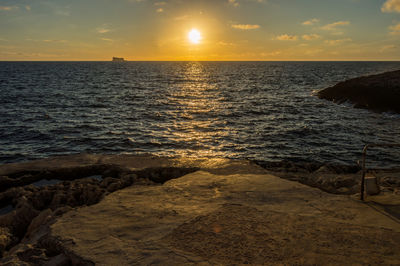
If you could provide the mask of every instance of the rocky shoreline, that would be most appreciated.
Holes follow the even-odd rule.
[[[56,218],[74,208],[81,206],[89,206],[97,203],[105,196],[113,192],[132,185],[155,185],[197,170],[198,168],[175,167],[171,166],[161,167],[152,167],[150,162],[152,158],[141,158],[137,161],[146,160],[148,165],[141,168],[130,169],[121,165],[112,163],[104,163],[97,161],[101,157],[114,160],[119,160],[119,156],[76,155],[72,156],[58,157],[24,163],[9,164],[0,166],[0,209],[6,209],[6,213],[0,216],[0,257],[3,257],[3,252],[12,250],[10,254],[17,254],[17,257],[11,256],[2,259],[1,263],[8,263],[9,258],[14,264],[16,259],[36,264],[40,264],[51,261],[47,254],[51,254],[58,261],[61,248],[59,244],[55,243],[56,239],[49,239],[44,234],[35,245],[37,246],[33,252],[30,248],[21,250],[15,247],[22,243],[30,243],[30,239],[38,240],[36,234],[49,226]],[[45,185],[49,180],[55,180],[57,184]],[[38,186],[33,185],[39,181],[45,181],[44,185]],[[49,253],[48,248],[52,248],[58,246],[58,251],[53,250]],[[70,254],[70,260],[77,261],[78,258]]]
[[[387,72],[380,74],[361,77],[356,78],[341,82],[332,87],[327,88],[320,91],[316,94],[319,98],[328,100],[340,104],[348,101],[354,104],[354,108],[363,108],[378,112],[391,112],[400,113],[400,70],[397,71]]]
[[[78,207],[97,204],[105,197],[111,193],[132,186],[158,186],[165,182],[200,170],[219,175],[235,173],[270,174],[318,188],[330,193],[349,195],[358,193],[359,189],[360,170],[358,166],[339,166],[314,163],[298,164],[287,162],[271,163],[243,161],[231,161],[227,159],[197,159],[199,160],[160,158],[155,156],[97,155],[82,154],[69,156],[56,157],[24,163],[0,165],[0,209],[6,209],[6,213],[0,216],[0,254],[2,258],[0,262],[4,265],[24,264],[55,265],[93,265],[66,247],[64,242],[51,234],[50,226],[62,215]],[[395,193],[400,193],[400,179],[390,178],[383,182]],[[53,180],[53,184],[33,185],[42,180]]]

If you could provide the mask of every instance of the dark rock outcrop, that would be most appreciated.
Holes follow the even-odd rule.
[[[400,113],[400,70],[398,71],[387,72],[381,74],[355,78],[339,83],[332,87],[327,88],[318,92],[317,96],[322,99],[333,101],[339,104],[348,101],[354,104],[354,108],[362,108],[380,112],[393,112]]]
[[[259,161],[254,163],[256,163],[272,174],[292,181],[296,181],[309,186],[318,188],[326,192],[336,194],[356,194],[359,190],[359,182],[361,175],[360,173],[361,169],[358,165],[347,165],[327,164],[315,162],[293,162],[289,161],[271,162],[261,162]]]

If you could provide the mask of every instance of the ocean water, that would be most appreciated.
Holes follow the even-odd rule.
[[[166,156],[245,158],[264,161],[292,160],[353,164],[360,159],[364,143],[400,142],[400,115],[387,113],[379,114],[365,110],[352,108],[350,104],[339,105],[317,98],[313,92],[353,77],[400,69],[400,62],[126,62],[122,63],[104,62],[0,62],[0,163],[16,162],[58,155],[86,152],[95,153],[120,153],[139,154],[148,153]],[[371,150],[370,161],[381,165],[400,165],[400,150]]]

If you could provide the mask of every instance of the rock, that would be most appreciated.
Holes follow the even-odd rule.
[[[19,184],[20,185],[26,185],[32,183],[36,181],[40,181],[38,180],[43,179],[41,177],[37,175],[27,174],[25,175],[24,175],[18,178]]]
[[[44,265],[58,265],[56,266],[63,265],[95,265],[90,261],[86,260],[79,256],[75,254],[75,253],[64,246],[60,238],[49,235],[40,239],[37,245],[38,248],[46,249],[46,255],[50,257]],[[72,239],[72,243],[74,243]]]
[[[340,188],[344,187],[348,188],[352,187],[358,183],[358,181],[353,178],[355,177],[349,176],[339,176],[334,180],[334,184],[333,184],[335,188]]]
[[[16,185],[16,180],[12,179],[7,176],[0,176],[0,185],[1,191],[3,191]]]
[[[297,162],[295,163],[290,161],[270,162],[255,161],[256,164],[259,165],[265,169],[275,172],[308,173],[313,173],[318,171],[321,172],[342,174],[351,173],[357,173],[361,168],[357,165],[346,165],[326,164],[315,162]]]
[[[57,208],[54,212],[53,211],[54,216],[60,216],[65,213],[73,209],[69,206],[64,206],[62,207]]]
[[[317,174],[332,173],[332,170],[327,166],[325,165],[321,167],[313,173]]]
[[[18,258],[23,261],[30,263],[31,263],[34,265],[42,265],[46,262],[47,258],[46,253],[45,255],[45,250],[41,249],[38,249],[33,247],[29,247],[24,250],[17,253]]]
[[[400,113],[400,71],[393,71],[380,74],[356,78],[341,82],[332,87],[327,88],[318,92],[317,95],[319,98],[341,103],[342,102],[349,101],[353,103],[356,108],[363,108],[381,112],[394,111],[392,112]]]
[[[64,254],[60,254],[58,255],[53,257],[49,260],[47,262],[45,265],[48,266],[67,266],[71,265],[71,262],[69,258]]]
[[[151,180],[147,178],[140,178],[135,181],[135,185],[141,185],[146,186],[150,185],[154,185],[158,184],[156,183]]]
[[[49,207],[54,210],[61,206],[64,206],[66,204],[67,200],[67,196],[65,191],[61,190],[58,190],[54,195]]]
[[[27,229],[31,222],[40,212],[27,203],[25,203],[19,206],[18,206],[15,214],[13,218],[13,223],[10,225],[13,230],[13,235],[17,236],[20,240],[25,234]]]
[[[107,188],[111,183],[115,183],[115,182],[119,181],[119,179],[111,177],[107,177],[103,179],[100,185],[103,188]]]
[[[112,166],[110,167],[104,171],[103,171],[102,175],[105,176],[109,177],[118,178],[122,176],[127,170],[120,167],[114,166]]]
[[[41,238],[45,238],[48,233],[48,226],[52,221],[53,217],[58,217],[75,207],[95,204],[99,202],[104,195],[137,183],[155,185],[148,177],[152,177],[160,183],[195,170],[170,166],[172,162],[165,161],[165,167],[154,167],[152,159],[143,159],[138,163],[136,157],[124,159],[119,156],[76,155],[76,156],[57,157],[31,162],[4,165],[0,165],[0,206],[12,205],[16,208],[9,213],[0,216],[0,226],[10,231],[10,237],[3,237],[4,247],[8,245],[9,239],[13,239],[10,249],[7,253],[8,258],[0,261],[0,265],[26,265],[30,264],[51,265],[67,264],[93,265],[93,263],[73,255],[64,253],[68,259],[56,252],[50,252],[51,246],[29,246],[28,243],[37,243]],[[51,179],[64,180],[60,183],[39,187],[32,185],[32,183],[43,179]],[[95,179],[86,177],[101,174],[105,178],[100,182]],[[142,172],[143,176],[138,177],[137,172]],[[82,162],[82,158],[87,159],[86,163]],[[109,159],[113,163],[108,163]]]
[[[96,203],[100,201],[105,190],[98,187],[98,186],[89,184],[82,188],[81,197],[81,204],[87,205],[91,205]]]
[[[35,208],[38,210],[42,210],[46,209],[51,202],[55,193],[55,189],[51,189],[47,187],[44,187],[37,193],[32,197],[31,196],[30,201],[34,208]]]
[[[393,177],[391,176],[385,177],[381,179],[382,184],[389,186],[398,187],[400,187],[400,174],[397,175],[399,176],[393,176]]]
[[[384,193],[390,192],[388,193],[394,193],[394,188],[388,187],[382,187],[384,188],[380,188],[380,191]]]
[[[350,194],[351,192],[349,188],[345,187],[342,187],[337,190],[340,194]]]
[[[129,186],[134,183],[137,178],[138,178],[136,174],[126,174],[121,177],[121,181],[124,187]]]
[[[0,228],[0,257],[2,257],[5,250],[10,246],[16,241],[15,237],[12,235],[9,228],[1,227]]]
[[[24,262],[18,254],[21,254],[34,247],[30,244],[21,244],[21,243],[11,248],[7,253],[7,255],[0,260],[0,264],[3,265],[11,266],[18,265],[28,266],[32,265],[32,263]]]
[[[121,188],[121,182],[119,181],[112,183],[107,187],[107,191],[111,193],[112,192],[113,192]]]
[[[45,209],[47,210],[42,211],[39,215],[34,218],[30,224],[27,230],[26,237],[30,238],[29,237],[37,230],[43,225],[44,225],[48,222],[49,222],[52,217],[52,211],[49,209]]]
[[[358,175],[342,175],[333,173],[327,168],[323,167],[323,168],[315,172],[307,177],[303,177],[299,182],[312,186],[317,187],[327,192],[337,194],[350,194],[358,192]]]
[[[9,202],[10,200],[15,206],[16,204],[18,199],[24,195],[25,193],[25,192],[24,188],[20,187],[15,187],[17,188],[11,188],[0,194],[0,201],[5,201]]]

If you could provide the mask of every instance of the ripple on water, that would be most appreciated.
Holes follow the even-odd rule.
[[[189,62],[128,62],[116,65],[108,62],[63,62],[55,63],[33,62],[0,62],[0,163],[12,162],[55,155],[81,152],[136,153],[152,153],[165,156],[220,156],[234,158],[250,158],[263,161],[287,159],[294,160],[348,163],[354,163],[359,159],[363,144],[371,142],[389,142],[400,141],[400,115],[390,113],[378,114],[344,105],[339,105],[316,98],[314,92],[348,78],[400,68],[400,62]],[[400,163],[400,150],[371,150],[370,162],[387,165]]]

